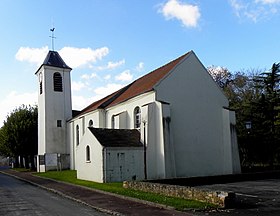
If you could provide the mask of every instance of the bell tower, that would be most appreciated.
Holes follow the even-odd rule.
[[[36,72],[35,74],[38,78],[38,144],[37,171],[40,172],[44,172],[50,170],[62,169],[69,168],[70,164],[69,153],[70,149],[67,145],[67,125],[66,123],[72,116],[71,87],[71,82],[70,73],[72,69],[68,66],[66,64],[57,51],[49,51],[43,63]]]

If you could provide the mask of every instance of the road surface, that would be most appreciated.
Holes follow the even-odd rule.
[[[87,206],[68,199],[34,186],[9,176],[0,173],[0,215],[11,216],[17,215],[24,216],[54,216],[52,215],[61,216],[75,216],[80,215],[87,216],[91,215],[96,216],[103,216],[108,215],[100,212],[99,212],[90,207]]]

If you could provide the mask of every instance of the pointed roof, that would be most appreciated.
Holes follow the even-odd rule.
[[[43,63],[40,67],[36,72],[37,73],[41,67],[45,65],[50,66],[61,68],[68,69],[72,70],[72,68],[71,68],[66,64],[57,51],[49,51]]]
[[[131,129],[133,130],[127,129],[112,129],[98,128],[88,127],[91,132],[96,138],[102,146],[107,147],[142,147],[143,145],[140,141],[140,132],[136,129]]]
[[[181,62],[184,58],[192,53],[192,51],[189,52],[172,61],[153,71],[141,77],[130,84],[119,90],[106,97],[91,104],[87,107],[81,111],[81,115],[92,111],[98,109],[102,109],[110,107],[130,99],[141,94],[148,92],[153,90],[155,85],[159,82],[171,71]]]

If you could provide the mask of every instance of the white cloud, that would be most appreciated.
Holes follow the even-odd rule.
[[[92,103],[107,96],[112,93],[124,87],[124,85],[112,83],[110,83],[105,86],[99,87],[93,90],[93,92],[96,94],[92,97],[80,96],[74,94],[72,97],[73,107],[73,109],[77,110],[81,110],[83,109]]]
[[[40,48],[21,47],[20,47],[17,53],[16,54],[15,58],[20,61],[25,61],[38,65],[42,64],[49,50],[47,46]]]
[[[118,90],[123,87],[125,86],[121,84],[117,84],[111,83],[112,84],[108,84],[105,86],[99,87],[94,90],[95,93],[97,94],[98,98],[101,98],[106,96]]]
[[[105,76],[104,77],[105,80],[109,80],[111,77],[111,75],[109,74]]]
[[[125,64],[125,60],[124,59],[117,62],[115,62],[109,61],[106,66],[100,66],[99,65],[98,70],[107,70],[107,69],[111,70],[116,68],[120,66]]]
[[[115,77],[116,80],[121,81],[131,81],[133,78],[133,76],[130,72],[130,70],[126,70],[124,71],[120,74],[116,76]]]
[[[144,63],[143,62],[139,62],[139,63],[136,67],[137,72],[138,71],[142,71],[144,67]]]
[[[67,47],[63,47],[59,52],[62,58],[63,58],[67,65],[68,65],[73,68],[82,67],[80,66],[90,65],[90,63],[94,63],[98,60],[100,60],[109,53],[109,49],[106,47],[99,48],[94,50],[90,48],[83,48]]]
[[[72,81],[71,85],[71,89],[74,91],[79,91],[87,86],[86,84],[80,81],[79,82],[73,81]]]
[[[280,1],[280,0],[249,0],[251,1],[245,0],[229,0],[229,2],[236,16],[240,18],[241,20],[248,19],[256,23],[261,20],[267,20],[271,18],[274,14],[278,13],[278,9]]]
[[[269,4],[276,4],[280,3],[280,0],[255,0],[256,3]]]
[[[68,65],[73,68],[81,67],[82,66],[86,66],[91,67],[91,63],[95,63],[97,60],[101,60],[104,57],[109,53],[109,49],[106,47],[102,47],[97,49],[85,48],[65,47],[58,51],[66,63]],[[16,54],[15,58],[20,61],[25,61],[38,65],[42,64],[48,52],[48,47],[36,48],[24,47],[20,47],[17,53]]]
[[[0,113],[0,128],[3,124],[3,121],[6,120],[7,115],[12,112],[15,108],[19,107],[24,104],[25,105],[29,105],[33,106],[33,105],[37,104],[38,93],[37,92],[29,93],[19,93],[15,91],[11,91],[0,103],[0,108],[1,106]]]
[[[168,0],[161,8],[159,11],[162,13],[167,20],[172,19],[177,19],[182,22],[182,24],[186,27],[195,27],[198,25],[198,21],[201,15],[198,6],[180,2],[181,1],[175,0]]]
[[[72,98],[72,108],[75,110],[81,110],[83,109],[90,104],[95,101],[96,101],[95,98],[89,98],[82,96],[73,95]]]
[[[91,73],[93,74],[84,74],[80,77],[83,79],[87,80],[97,77],[97,74],[95,73]]]

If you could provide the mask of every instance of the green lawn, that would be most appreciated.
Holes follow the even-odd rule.
[[[81,180],[77,179],[76,175],[76,171],[70,170],[64,171],[51,171],[44,173],[36,173],[36,175],[53,179],[70,183],[83,186],[100,190],[117,194],[135,198],[169,206],[173,207],[178,210],[192,209],[196,209],[200,210],[210,208],[215,208],[216,206],[212,204],[197,201],[193,200],[188,200],[184,199],[165,196],[152,193],[145,192],[128,189],[123,188],[121,183],[98,183],[90,181]]]

